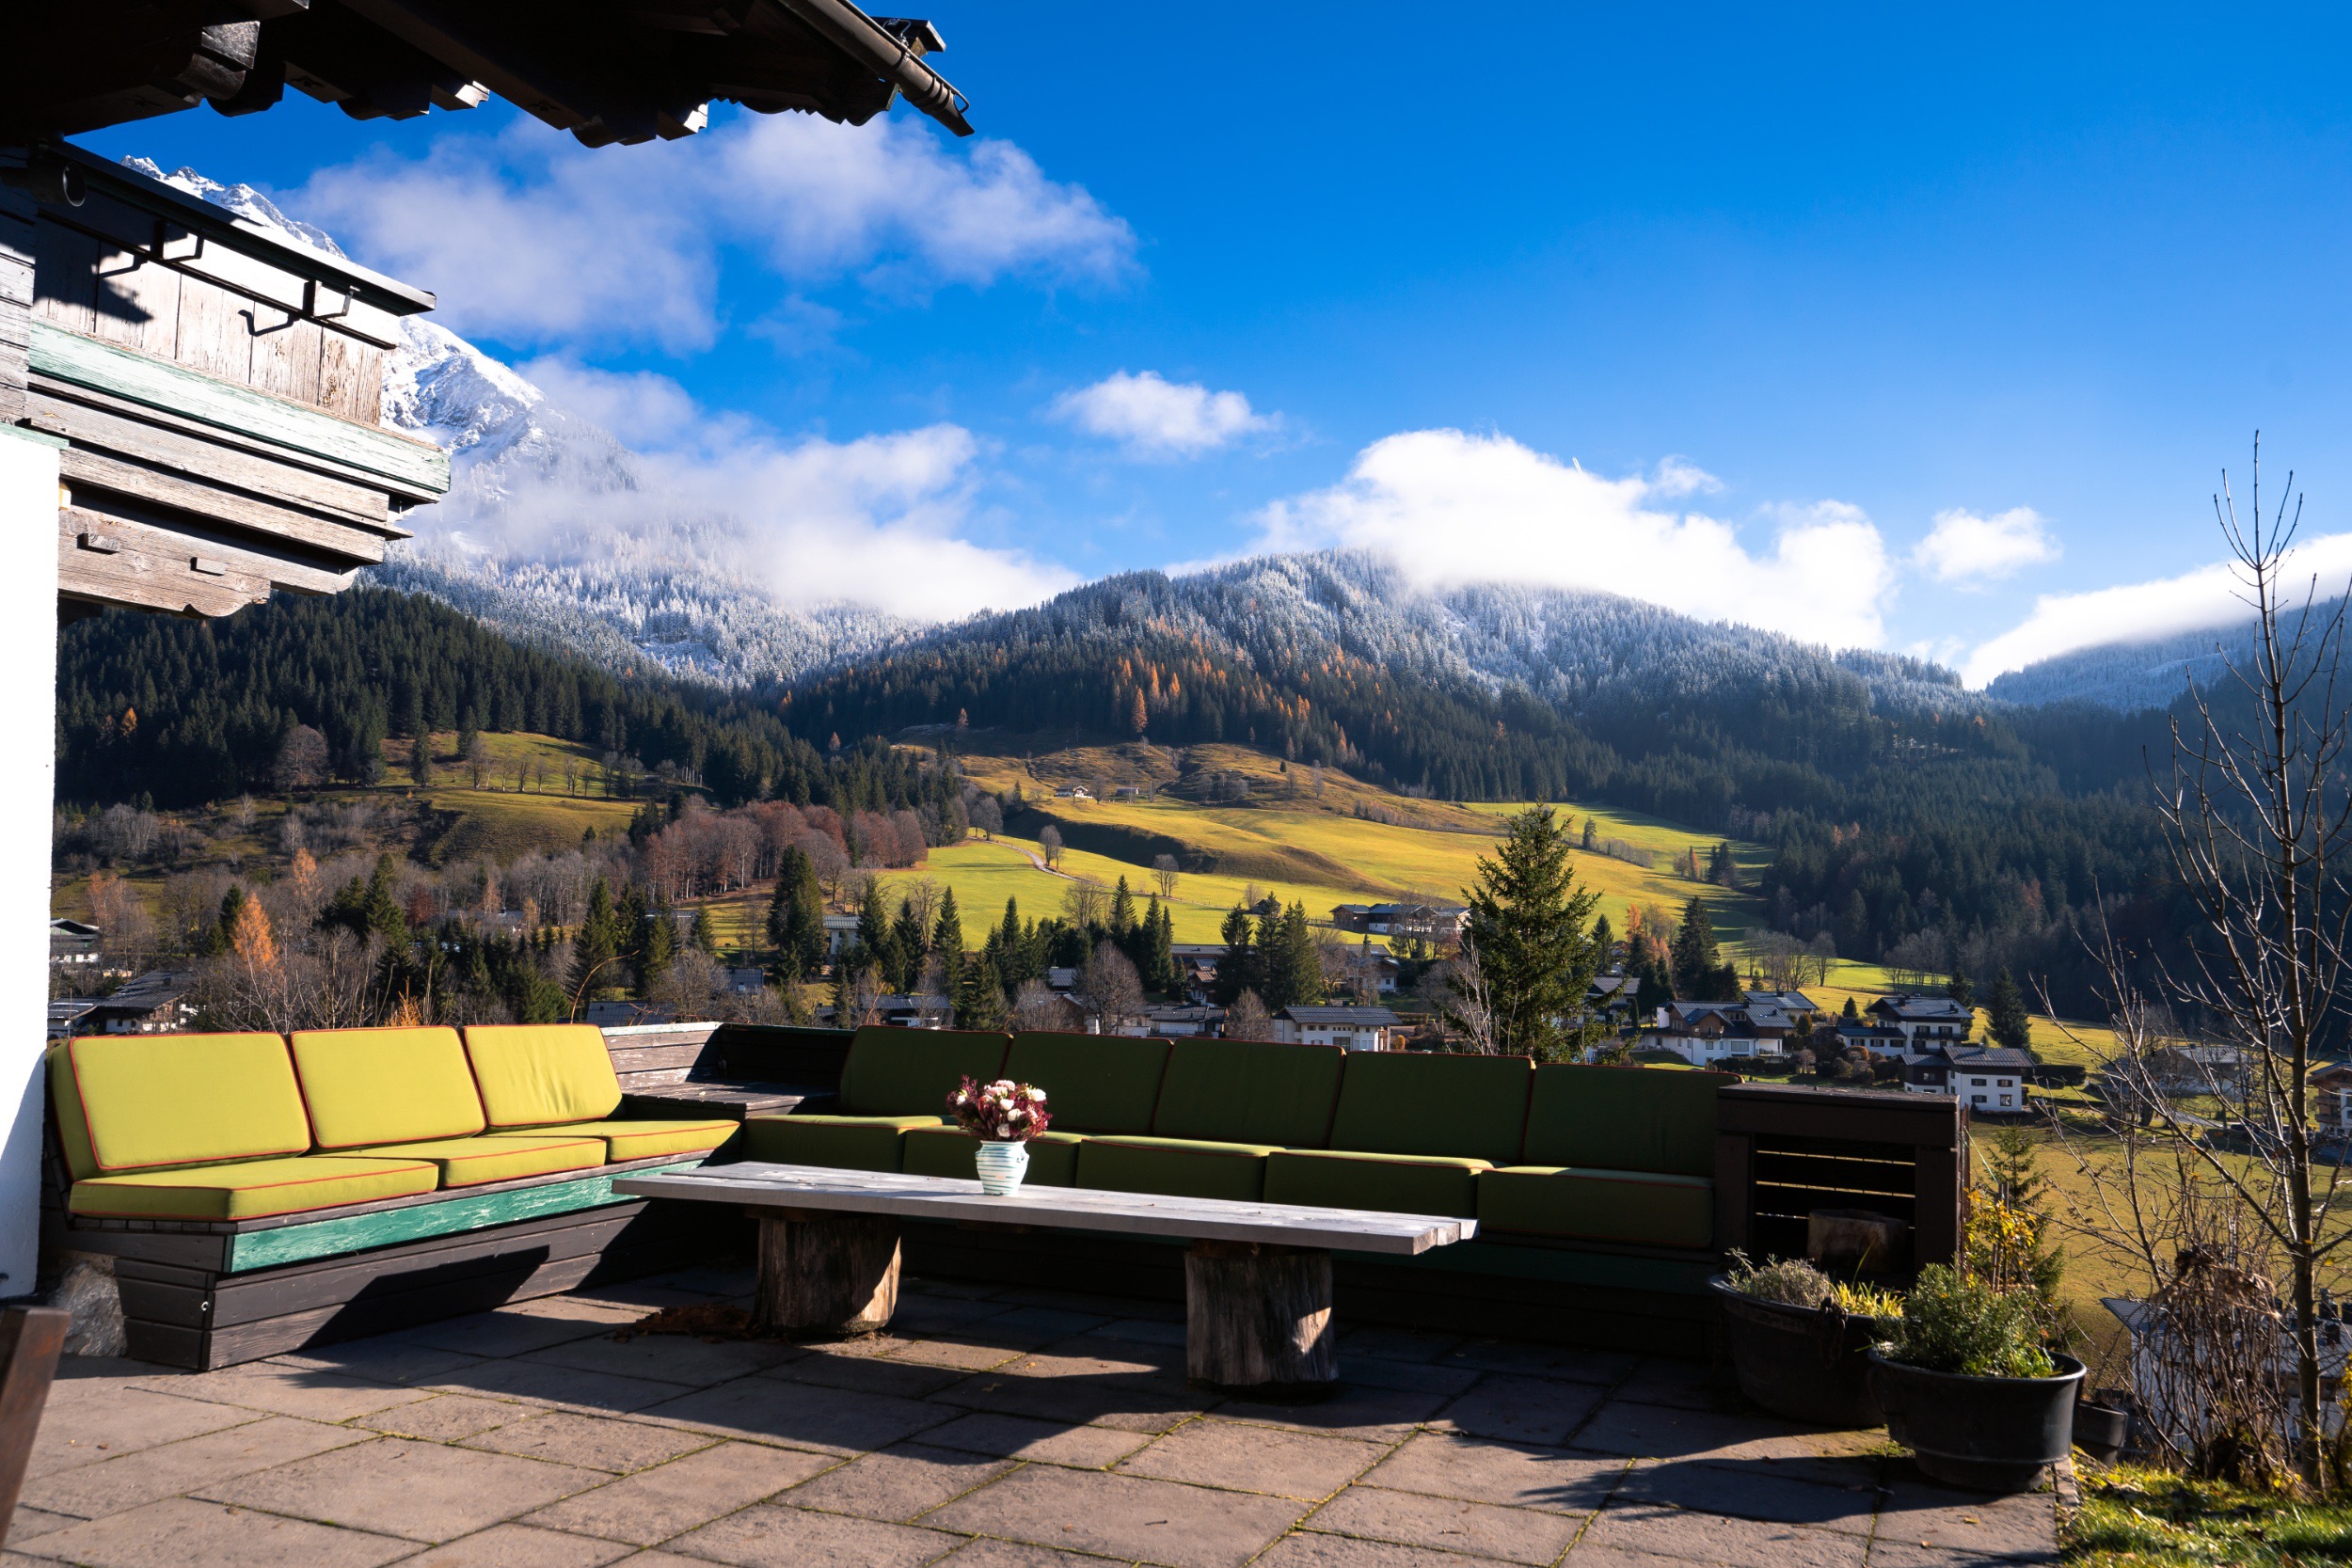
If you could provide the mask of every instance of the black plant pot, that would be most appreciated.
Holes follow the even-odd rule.
[[[1830,1310],[1764,1301],[1732,1290],[1724,1275],[1708,1280],[1724,1307],[1727,1346],[1741,1392],[1751,1402],[1780,1416],[1808,1424],[1844,1429],[1875,1427],[1881,1423],[1881,1410],[1867,1385],[1867,1350],[1887,1325]]]
[[[1913,1449],[1922,1473],[1952,1485],[1988,1492],[2024,1492],[2040,1485],[2048,1467],[2065,1459],[2070,1451],[2075,1398],[2086,1370],[2081,1361],[2059,1354],[2051,1357],[2060,1373],[2048,1379],[1979,1377],[1932,1371],[1889,1360],[1874,1350],[1868,1353],[1869,1385],[1884,1413],[1890,1436]]]
[[[2127,1410],[2085,1401],[2076,1404],[2073,1416],[2073,1443],[2102,1465],[2113,1465],[2127,1447],[2132,1418]]]

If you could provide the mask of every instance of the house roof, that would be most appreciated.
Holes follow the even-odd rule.
[[[1356,1025],[1360,1026],[1393,1027],[1402,1022],[1395,1013],[1387,1007],[1356,1006],[1295,1006],[1280,1009],[1277,1015],[1303,1026]]]
[[[1955,1068],[2028,1070],[2037,1065],[2033,1057],[2024,1051],[1998,1047],[1960,1047],[1947,1048],[1942,1053]]]
[[[862,125],[900,97],[960,135],[970,135],[963,97],[925,62],[945,44],[929,22],[869,17],[848,0],[739,0],[686,6],[628,0],[318,0],[210,6],[188,0],[76,0],[76,4],[25,7],[0,58],[0,143],[31,141],[184,110],[207,101],[230,116],[273,107],[290,86],[363,120],[473,107],[494,93],[591,147],[683,137],[704,128],[710,101],[732,101],[763,114],[793,109]]]
[[[1867,1010],[1907,1022],[1973,1022],[1973,1010],[1946,996],[1895,994],[1883,997],[1872,1003]]]
[[[1817,1012],[1822,1010],[1801,991],[1777,992],[1767,990],[1745,990],[1742,995],[1748,1005],[1774,1006],[1787,1011]]]

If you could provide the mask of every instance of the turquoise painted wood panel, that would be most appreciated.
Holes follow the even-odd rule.
[[[450,486],[450,457],[438,449],[268,396],[58,328],[47,323],[33,322],[29,365],[37,372],[395,481],[404,490],[442,495]]]
[[[342,1255],[362,1250],[466,1232],[634,1199],[613,1194],[610,1173],[578,1180],[446,1200],[241,1234],[230,1238],[228,1272],[236,1273]],[[703,1163],[700,1158],[625,1172],[632,1176],[690,1169]]]

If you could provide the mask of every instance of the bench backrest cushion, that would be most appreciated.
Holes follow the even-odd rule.
[[[1053,1128],[1073,1133],[1148,1133],[1170,1047],[1167,1039],[1035,1031],[1015,1034],[1002,1075],[1044,1089]]]
[[[905,1029],[868,1025],[858,1030],[851,1042],[840,1083],[839,1104],[844,1114],[877,1116],[922,1115],[946,1117],[947,1100],[964,1076],[985,1083],[999,1078],[1011,1037],[1004,1033]]]
[[[1345,1052],[1332,1046],[1188,1037],[1173,1041],[1152,1124],[1153,1135],[1195,1140],[1300,1148],[1326,1148],[1338,1096]]]
[[[1516,1164],[1525,1127],[1534,1064],[1527,1057],[1395,1052],[1350,1052],[1346,1056],[1330,1146],[1336,1149],[1414,1155],[1437,1155],[1483,1159],[1499,1165]]]
[[[485,1112],[455,1029],[418,1026],[293,1032],[290,1037],[294,1061],[320,1150],[327,1150],[472,1135],[485,1131]]]
[[[464,1040],[489,1126],[494,1130],[609,1118],[620,1106],[623,1095],[603,1032],[592,1023],[469,1026]]]
[[[1559,1064],[1536,1067],[1522,1164],[1709,1177],[1714,1171],[1715,1100],[1719,1087],[1738,1081],[1736,1076],[1708,1071]]]
[[[313,1138],[285,1040],[275,1034],[99,1036],[70,1040],[51,1053],[50,1069],[61,1145],[75,1180],[139,1170],[254,1160],[307,1153]]]

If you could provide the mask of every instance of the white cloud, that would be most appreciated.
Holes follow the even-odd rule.
[[[1836,646],[1879,645],[1893,576],[1878,529],[1857,509],[1834,500],[1781,510],[1771,550],[1752,554],[1730,525],[1697,513],[1666,511],[1657,504],[1713,486],[1713,480],[1684,463],[1668,464],[1651,477],[1602,478],[1505,437],[1437,428],[1391,436],[1363,450],[1341,484],[1267,508],[1262,520],[1266,547],[1363,546],[1386,551],[1421,582],[1437,587],[1481,581],[1510,581],[1603,591],[1658,603],[1703,619],[1736,621]]]
[[[328,228],[357,259],[437,291],[444,325],[508,341],[566,345],[639,341],[676,351],[707,346],[723,325],[718,289],[724,252],[739,247],[787,284],[820,284],[857,275],[871,288],[900,293],[950,284],[983,287],[1011,277],[1045,283],[1114,281],[1134,268],[1135,235],[1082,187],[1050,181],[1018,146],[986,139],[956,149],[904,117],[852,129],[800,115],[742,116],[684,141],[589,152],[530,121],[497,138],[443,137],[421,159],[379,155],[320,170],[286,202]]]
[[[2044,520],[2029,507],[2019,507],[1984,516],[1959,508],[1937,513],[1931,532],[1914,550],[1914,564],[1946,583],[1976,583],[2004,578],[2026,567],[2055,560],[2059,552],[2058,543],[2047,530]]]
[[[1172,384],[1152,371],[1135,373],[1120,371],[1089,387],[1067,392],[1056,402],[1054,413],[1089,434],[1120,442],[1131,455],[1151,458],[1190,457],[1218,449],[1245,435],[1274,429],[1279,418],[1253,413],[1246,397],[1238,391],[1212,391],[1200,384]]]
[[[2251,618],[2246,587],[2233,564],[2222,562],[2171,578],[2075,594],[2040,596],[2027,618],[2016,626],[1976,646],[1962,672],[1968,686],[1981,688],[2000,674],[2067,653],[2109,643],[2151,641],[2190,631],[2226,626]],[[2308,589],[2323,599],[2344,593],[2352,582],[2352,532],[2313,537],[2296,548],[2285,562],[2281,579],[2296,603]]]

